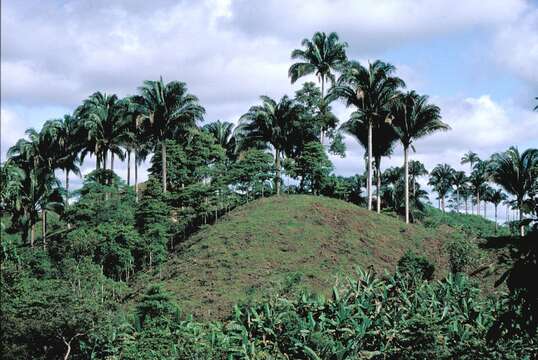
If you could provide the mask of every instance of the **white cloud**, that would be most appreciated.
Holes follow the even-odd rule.
[[[534,89],[538,91],[538,10],[531,10],[517,21],[502,27],[495,36],[494,56],[498,62],[512,71],[523,79],[531,83]]]

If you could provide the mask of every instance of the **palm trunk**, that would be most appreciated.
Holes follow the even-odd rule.
[[[135,199],[137,203],[138,201],[138,196],[139,198],[138,189],[138,157],[137,152],[135,149],[134,156],[134,179],[135,195]]]
[[[106,149],[103,155],[103,170],[107,170],[106,169],[108,157],[108,152]]]
[[[99,170],[100,170],[100,157],[96,152],[96,171]]]
[[[377,213],[380,214],[381,208],[381,179],[380,162],[380,158],[377,158],[376,160],[377,176],[377,184],[376,188],[377,192]]]
[[[519,235],[521,235],[521,237],[525,236],[525,226],[522,224],[521,223],[523,220],[523,212],[521,209],[522,201],[520,201],[518,202],[519,206],[519,219],[520,223],[519,228]]]
[[[166,179],[167,173],[167,169],[166,150],[166,145],[164,141],[164,139],[161,144],[162,158],[162,179],[163,193],[167,193],[167,177]]]
[[[69,169],[65,169],[65,183],[66,195],[64,208],[65,210],[68,208],[69,200]]]
[[[280,152],[280,151],[277,147],[275,150],[275,173],[276,171],[275,178],[275,182],[276,192],[277,196],[280,195],[281,172]]]
[[[371,121],[369,121],[368,128],[368,178],[367,182],[368,202],[368,210],[372,210],[372,126]]]
[[[31,229],[30,244],[31,248],[34,248],[35,238],[35,231],[36,233],[35,226],[35,221],[33,224],[32,222]]]
[[[323,102],[324,100],[324,93],[325,77],[323,74],[321,77],[321,96]],[[323,127],[321,127],[320,132],[320,142],[323,146],[324,140],[324,131]]]
[[[114,158],[115,154],[111,151],[111,156],[110,165],[111,175],[109,179],[109,185],[112,185],[113,179],[114,173],[113,175],[114,169]]]
[[[127,150],[127,186],[130,187],[130,181],[131,163],[131,150]]]
[[[456,212],[459,213],[460,198],[459,191],[459,187],[457,187],[456,190],[457,199],[455,200],[457,201],[456,206]]]
[[[409,224],[409,211],[410,213],[409,204],[409,175],[408,152],[408,148],[406,145],[404,148],[404,166],[405,198],[405,218],[406,224]],[[413,187],[413,192],[414,190],[414,185]]]
[[[468,213],[468,198],[465,198],[465,211],[467,215]]]
[[[476,212],[479,217],[480,215],[480,195],[478,191],[476,196],[477,206],[477,212]]]
[[[496,234],[498,229],[497,214],[497,205],[495,205],[495,234]]]
[[[487,201],[484,201],[484,217],[487,218]]]
[[[46,249],[46,211],[44,208],[42,211],[42,235],[43,245],[43,249]]]

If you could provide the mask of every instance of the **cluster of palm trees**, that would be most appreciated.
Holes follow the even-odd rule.
[[[163,159],[167,159],[165,140],[184,136],[188,128],[193,126],[202,119],[205,111],[196,97],[188,92],[185,83],[174,81],[165,84],[162,79],[155,81],[145,81],[139,89],[139,94],[121,99],[114,95],[97,92],[88,97],[72,114],[45,122],[40,132],[30,129],[26,131],[27,138],[21,139],[8,151],[8,159],[2,168],[2,184],[6,178],[16,185],[2,188],[2,208],[9,208],[14,215],[13,222],[25,231],[31,230],[30,242],[33,247],[35,236],[35,224],[41,212],[44,245],[46,240],[46,210],[69,205],[69,177],[71,173],[80,174],[80,166],[88,156],[94,156],[96,161],[96,170],[114,171],[115,156],[124,161],[127,157],[127,185],[131,183],[131,154],[134,154],[134,179],[135,191],[138,195],[138,165],[152,152],[161,150]],[[55,176],[55,170],[62,170],[65,174],[65,187],[61,187]],[[163,192],[166,192],[166,161],[162,161]]]
[[[441,119],[439,106],[429,103],[428,96],[405,90],[405,82],[395,75],[395,66],[379,60],[363,65],[356,61],[348,60],[346,53],[347,44],[339,39],[337,33],[316,32],[312,39],[303,39],[302,48],[292,51],[291,58],[297,60],[288,70],[292,84],[304,76],[315,75],[319,80],[321,91],[312,83],[303,85],[302,100],[285,96],[278,101],[262,95],[260,105],[252,106],[240,119],[237,128],[230,123],[217,121],[204,127],[225,150],[229,159],[234,160],[246,148],[271,148],[274,155],[275,180],[274,186],[277,196],[281,191],[283,157],[298,156],[307,142],[318,141],[324,144],[327,138],[338,139],[341,132],[353,135],[366,150],[368,209],[373,207],[373,175],[377,173],[377,212],[381,211],[381,158],[391,154],[398,143],[402,145],[404,154],[405,218],[409,223],[410,203],[410,183],[415,192],[415,175],[410,180],[410,173],[419,172],[417,176],[423,175],[426,169],[409,169],[410,153],[417,139],[450,128]],[[40,132],[28,129],[27,138],[19,140],[8,152],[9,158],[2,168],[2,186],[1,206],[14,212],[14,222],[27,232],[30,228],[32,246],[35,238],[35,224],[41,212],[44,244],[46,236],[46,212],[59,206],[69,207],[69,174],[80,174],[80,166],[88,156],[95,157],[97,170],[114,172],[114,159],[127,160],[127,185],[131,186],[131,157],[134,156],[134,188],[138,198],[138,165],[152,153],[160,152],[162,188],[167,193],[167,139],[180,141],[202,120],[205,112],[197,97],[189,93],[185,83],[174,81],[166,83],[161,79],[153,81],[144,81],[137,94],[123,98],[100,92],[91,95],[69,115],[46,122]],[[483,163],[472,157],[465,161],[471,164],[474,172],[468,178],[443,165],[432,170],[430,182],[438,192],[444,209],[444,198],[455,185],[458,198],[465,195],[463,188],[473,185],[478,204],[484,193],[481,187],[489,176],[515,196],[520,209],[529,188],[517,189],[504,185],[499,174],[504,154],[494,157],[499,169],[495,174]],[[338,119],[331,111],[331,102],[341,100],[355,111],[337,130]],[[65,187],[61,186],[55,175],[56,169],[65,173]],[[510,150],[516,156],[519,160],[518,150]],[[526,151],[521,157],[532,157]]]
[[[481,160],[476,153],[470,151],[464,154],[461,160],[461,164],[469,164],[470,168],[469,176],[462,171],[457,171],[448,164],[439,164],[430,173],[429,183],[438,194],[440,208],[445,212],[445,198],[450,194],[455,194],[455,210],[459,212],[463,199],[466,213],[468,210],[468,199],[474,200],[476,211],[471,200],[471,213],[481,214],[481,206],[483,202],[483,215],[486,216],[487,203],[493,203],[495,211],[495,222],[497,223],[498,207],[501,203],[518,210],[521,237],[524,235],[524,213],[534,213],[536,208],[536,194],[538,190],[538,149],[528,149],[521,153],[517,147],[511,147],[506,151],[494,154],[487,160]]]

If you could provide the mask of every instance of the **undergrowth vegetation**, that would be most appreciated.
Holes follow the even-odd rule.
[[[520,302],[514,301],[513,294],[491,299],[481,297],[479,288],[464,274],[456,274],[439,281],[424,281],[410,273],[378,276],[371,272],[359,269],[346,283],[335,286],[330,298],[303,292],[291,299],[275,296],[255,305],[237,305],[229,319],[223,322],[200,323],[188,318],[181,319],[178,308],[170,299],[170,294],[160,288],[151,288],[139,304],[131,325],[123,327],[124,333],[115,333],[115,342],[103,356],[113,359],[151,359],[345,359],[476,359],[480,358],[531,359],[538,351],[538,339],[536,335],[536,318],[527,317]]]

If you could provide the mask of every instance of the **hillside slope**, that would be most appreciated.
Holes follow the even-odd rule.
[[[407,249],[424,254],[436,263],[438,275],[446,272],[446,260],[443,255],[442,242],[449,237],[449,229],[432,231],[419,225],[407,225],[398,219],[385,215],[378,215],[349,203],[334,199],[301,195],[293,195],[260,199],[237,209],[221,219],[217,224],[209,226],[195,234],[165,266],[158,276],[164,283],[166,288],[174,293],[184,312],[203,318],[220,317],[228,315],[234,303],[255,300],[276,291],[282,293],[302,287],[318,292],[330,289],[341,275],[352,273],[357,264],[363,267],[373,266],[377,271],[394,270],[397,261]]]

